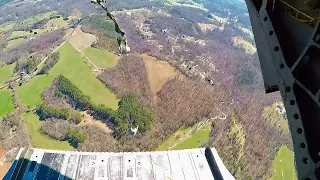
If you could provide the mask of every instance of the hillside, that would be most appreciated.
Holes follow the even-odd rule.
[[[238,179],[259,179],[278,178],[280,169],[293,165],[292,144],[285,113],[279,110],[282,106],[279,93],[265,95],[259,62],[247,10],[244,1],[202,0],[139,0],[107,1],[108,8],[115,17],[120,29],[124,31],[127,42],[131,50],[130,54],[119,54],[117,37],[121,36],[116,32],[114,22],[109,19],[104,11],[89,1],[66,0],[59,2],[55,0],[14,0],[0,3],[0,130],[0,147],[8,152],[17,147],[28,146],[51,149],[101,152],[108,151],[147,151],[194,148],[210,146],[215,147],[229,170]],[[286,169],[286,177],[295,178],[295,174]],[[284,163],[277,163],[282,156],[286,158]],[[13,155],[9,154],[7,160],[11,162]]]

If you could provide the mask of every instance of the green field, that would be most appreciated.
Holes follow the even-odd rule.
[[[202,128],[197,131],[189,137],[181,141],[175,146],[170,149],[174,150],[183,149],[193,148],[197,148],[199,147],[209,139],[211,123],[205,123]],[[191,127],[183,127],[181,128],[173,134],[156,149],[156,151],[164,151],[169,149],[169,147],[175,144],[181,139],[185,137],[190,132],[196,128],[202,122],[200,122]]]
[[[0,68],[0,86],[4,84],[8,79],[12,77],[13,73],[13,70],[15,66],[15,63],[13,63],[13,64],[1,67]]]
[[[281,104],[280,102],[276,102],[270,106],[266,106],[263,111],[262,117],[272,126],[278,127],[283,131],[286,133],[289,133],[289,127],[285,112],[284,114],[280,114],[276,109],[279,104]]]
[[[15,24],[16,23],[12,23],[4,26],[0,26],[0,32],[4,32],[12,30]]]
[[[27,40],[23,38],[19,38],[17,39],[11,40],[8,42],[7,49],[10,48],[14,47],[25,42]]]
[[[243,32],[248,35],[251,40],[254,40],[254,36],[251,30],[247,28],[242,27],[238,28]]]
[[[45,26],[49,28],[54,27],[60,28],[65,27],[69,24],[65,21],[64,21],[62,17],[59,18],[51,19]]]
[[[27,38],[35,36],[41,35],[42,33],[49,32],[52,30],[48,28],[41,28],[39,29],[33,29],[32,32],[28,31],[27,32],[25,31],[13,31],[9,38],[7,39],[14,39],[20,37],[27,37]],[[33,33],[37,32],[36,33],[36,34]]]
[[[32,79],[27,83],[24,84],[16,89],[19,100],[22,104],[26,106],[30,106],[31,108],[35,108],[38,103],[39,103],[41,99],[41,95],[45,88],[49,86],[52,82],[53,81],[53,77],[49,75],[39,75],[41,76],[37,76]]]
[[[105,50],[98,49],[96,48],[89,47],[84,50],[83,51],[84,55],[88,58],[97,66],[101,68],[108,68],[112,67],[117,63],[116,60],[115,56],[111,53]]]
[[[210,133],[210,124],[208,123],[206,123],[203,127],[196,132],[188,138],[180,142],[179,144],[172,148],[173,150],[184,149],[196,148],[200,147],[209,139]]]
[[[46,32],[50,32],[52,30],[45,28],[42,28],[38,29],[34,29],[33,32],[31,35],[35,35],[33,33],[35,32],[38,33],[34,36],[38,35],[42,35],[41,34]]]
[[[51,69],[50,74],[56,76],[62,74],[72,81],[83,93],[91,97],[92,101],[97,104],[103,104],[115,110],[118,108],[118,100],[115,94],[110,90],[101,82],[95,77],[92,71],[82,58],[81,56],[73,47],[69,42],[67,42],[57,50],[60,54],[60,59],[56,65]]]
[[[13,39],[19,37],[24,37],[22,36],[30,37],[31,35],[31,33],[30,32],[22,31],[13,31],[8,39]]]
[[[57,12],[55,11],[51,11],[49,12],[44,13],[40,14],[39,14],[35,16],[30,17],[22,21],[21,24],[30,24],[38,22],[42,20],[48,19],[52,16],[57,15]]]
[[[279,150],[276,157],[273,162],[272,166],[273,172],[272,178],[270,179],[277,180],[284,180],[282,179],[289,180],[295,180],[297,179],[294,162],[294,154],[287,146],[283,145]]]
[[[245,144],[246,140],[245,135],[246,137],[245,132],[241,124],[237,118],[236,117],[232,117],[232,123],[231,130],[228,134],[229,137],[233,137],[235,138],[235,142],[233,142],[239,146],[238,155],[238,159],[240,159],[244,156],[245,150]]]
[[[7,114],[8,113],[12,112],[14,110],[14,106],[13,101],[10,90],[0,90],[0,117],[2,117],[2,116]]]
[[[42,28],[38,29],[32,29],[32,32],[28,31],[13,31],[8,40],[13,39],[20,37],[25,37],[29,38],[30,37],[39,35],[45,32],[51,31],[51,29],[49,28]],[[58,15],[56,11],[52,11],[50,12],[44,13],[36,15],[37,16],[30,17],[24,20],[20,23],[20,25],[31,24],[47,19],[48,19],[52,16]],[[49,21],[50,22],[56,22],[53,24],[58,25],[64,25],[66,24],[62,18],[55,18]],[[9,30],[13,29],[11,28],[16,24],[11,25],[10,23],[10,25],[2,27],[0,27],[0,29]],[[36,35],[33,33],[36,32]]]
[[[79,16],[81,15],[74,12],[69,16],[68,17],[68,21],[71,21],[75,19],[80,19],[81,16]]]
[[[69,144],[67,141],[61,141],[55,140],[51,138],[46,135],[41,133],[40,128],[40,122],[39,118],[36,114],[30,113],[25,113],[24,116],[24,121],[27,127],[28,133],[29,134],[32,146],[38,148],[50,149],[61,150],[73,150],[73,149]]]
[[[92,101],[97,104],[103,104],[115,110],[117,109],[118,105],[118,100],[113,92],[111,91],[102,83],[95,77],[92,71],[82,58],[80,54],[75,50],[69,42],[67,42],[57,50],[60,54],[60,59],[56,65],[52,68],[48,75],[37,76],[31,80],[27,83],[17,88],[17,91],[20,102],[27,106],[35,107],[39,103],[41,99],[41,95],[45,88],[49,86],[52,82],[55,76],[62,74],[72,81],[83,93],[91,97]]]
[[[201,4],[195,2],[191,0],[179,1],[181,0],[168,0],[165,4],[169,6],[181,6],[188,7],[197,8],[201,9],[205,11],[208,11],[208,9],[207,9]]]
[[[232,38],[233,47],[234,46],[240,48],[241,48],[248,54],[255,54],[257,49],[256,48],[253,44],[245,40],[241,37],[236,37],[238,38]]]
[[[159,146],[156,150],[159,151],[163,151],[168,150],[169,147],[177,142],[178,142],[178,141],[180,137],[184,137],[187,133],[191,131],[193,127],[183,127],[181,128],[173,134]]]

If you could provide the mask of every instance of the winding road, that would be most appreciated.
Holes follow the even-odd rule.
[[[212,118],[210,118],[206,120],[202,121],[202,123],[195,129],[190,130],[186,136],[182,138],[179,139],[178,142],[177,142],[169,147],[167,150],[169,150],[176,146],[177,145],[182,141],[188,138],[199,130],[203,127],[205,123],[209,122],[209,121],[217,119],[224,120],[227,118],[227,115],[219,109],[217,108],[216,108],[219,112],[220,113],[216,116]]]

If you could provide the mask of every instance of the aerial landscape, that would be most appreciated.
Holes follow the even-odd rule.
[[[164,151],[205,147],[214,147],[230,172],[237,179],[296,179],[292,142],[285,110],[279,93],[265,94],[257,51],[247,8],[243,0],[107,0],[107,6],[120,28],[125,34],[130,53],[125,54],[119,53],[115,24],[100,7],[87,1],[67,0],[0,0],[0,170],[0,179],[4,176],[20,147],[30,147],[59,150],[105,152]]]

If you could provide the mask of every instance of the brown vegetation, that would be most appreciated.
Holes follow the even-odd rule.
[[[4,119],[0,121],[0,130],[1,128],[0,135],[0,147],[2,147],[5,151],[9,151],[13,148],[27,147],[30,143],[29,136],[24,123],[23,121],[22,114],[23,110],[19,109],[3,118]],[[15,158],[14,155],[6,158],[8,161],[12,161]]]
[[[167,10],[170,16],[158,14],[150,16],[135,13],[129,16],[124,13],[119,13],[117,16],[119,23],[124,25],[125,30],[129,45],[132,51],[150,55],[169,62],[189,78],[202,80],[200,89],[206,87],[206,78],[212,79],[214,85],[212,95],[221,96],[217,93],[226,93],[230,98],[225,98],[221,104],[217,100],[215,105],[226,107],[227,115],[235,114],[246,135],[245,151],[243,165],[243,174],[239,174],[234,171],[237,179],[247,178],[260,179],[270,172],[272,160],[278,147],[284,144],[291,144],[290,135],[283,133],[277,129],[272,127],[262,119],[262,111],[264,106],[269,105],[273,103],[280,98],[278,93],[266,95],[263,89],[263,83],[257,54],[246,54],[245,50],[233,47],[231,37],[242,36],[242,32],[235,27],[232,21],[228,24],[224,24],[223,28],[201,30],[198,23],[207,24],[212,24],[211,16],[201,11],[190,8],[172,7]],[[171,82],[167,82],[162,88],[158,94],[158,102],[157,106],[161,105],[163,100],[167,100],[164,107],[166,113],[171,114],[174,119],[176,115],[183,118],[186,117],[186,123],[191,122],[187,115],[193,116],[205,113],[198,109],[196,105],[189,106],[183,105],[184,109],[178,109],[184,103],[189,103],[179,99],[183,96],[188,97],[187,89],[181,92],[177,89],[185,88],[181,82],[175,80],[174,84],[168,87]],[[225,132],[231,128],[231,117],[229,120],[221,121],[217,121],[214,129],[212,133],[212,139],[208,145],[218,148],[218,152],[225,151],[224,147],[231,144],[231,149],[237,149],[237,143],[225,136]],[[216,4],[206,1],[206,7],[213,12],[217,13],[221,12]],[[223,159],[229,158],[230,164],[238,162],[236,156],[221,153]],[[179,121],[172,124],[169,120],[170,127],[179,126]],[[166,96],[161,97],[161,93],[170,90],[173,95],[168,92]],[[245,40],[253,44],[251,40],[245,37]],[[189,97],[190,103],[195,99]],[[218,89],[214,89],[218,86],[225,87]],[[248,23],[241,20],[243,24],[248,25]],[[205,98],[204,104],[209,103]],[[220,24],[212,23],[216,26],[220,26]],[[197,106],[201,108],[209,105]],[[174,102],[174,107],[169,105]],[[160,116],[160,120],[166,119]],[[251,170],[255,167],[256,171]],[[206,92],[200,92],[207,95]]]
[[[55,78],[55,79],[52,84],[47,88],[45,90],[42,95],[42,99],[44,100],[45,104],[49,105],[50,106],[54,106],[64,108],[72,107],[71,106],[64,98],[56,96],[55,93],[56,89],[58,85],[58,78]]]
[[[96,42],[91,46],[101,49],[103,49],[116,53],[118,52],[118,44],[116,38],[112,38],[108,37],[104,34],[103,30],[98,30],[94,28],[89,25],[82,25],[81,28],[82,31],[86,33],[94,34],[97,38],[97,42]]]
[[[95,42],[97,41],[95,36],[91,34],[82,32],[81,28],[79,27],[77,27],[73,33],[71,39],[69,40],[70,42],[76,50],[80,52],[81,51],[90,46]]]
[[[112,134],[113,130],[111,128],[115,126],[110,122],[106,121],[108,122],[103,121],[105,122],[98,121],[100,120],[95,120],[92,115],[89,115],[88,112],[85,111],[80,113],[83,115],[82,121],[77,125],[80,126],[87,126],[89,125],[98,127],[106,133]]]
[[[153,124],[153,128],[145,133],[139,133],[134,137],[127,137],[125,136],[120,139],[121,146],[119,150],[122,151],[153,150],[160,145],[161,142],[183,125],[192,125],[200,121],[217,115],[216,108],[220,101],[225,101],[229,97],[222,88],[217,86],[213,88],[208,85],[200,83],[196,83],[189,80],[184,80],[177,78],[172,79],[165,83],[159,92],[155,96],[151,91],[145,66],[141,58],[130,55],[121,59],[116,66],[106,71],[99,77],[103,82],[120,96],[132,92],[138,94],[141,101],[148,106],[152,108],[156,115],[156,118]]]
[[[216,120],[212,129],[210,142],[206,145],[216,147],[227,166],[237,179],[263,179],[268,173],[273,158],[278,147],[283,144],[291,144],[290,135],[270,125],[261,117],[264,106],[270,105],[279,99],[279,94],[265,95],[257,54],[246,54],[244,50],[232,46],[232,37],[243,37],[245,41],[255,44],[252,40],[246,38],[233,21],[223,24],[213,21],[212,12],[222,17],[225,13],[222,7],[213,1],[201,1],[209,12],[196,8],[177,6],[168,7],[159,1],[135,0],[124,0],[122,1],[109,1],[110,10],[133,9],[142,9],[150,14],[138,13],[132,13],[128,14],[124,11],[118,11],[116,17],[121,29],[125,30],[129,45],[133,52],[150,55],[166,61],[178,69],[189,78],[203,80],[203,76],[214,81],[214,88],[205,81],[194,82],[189,80],[171,79],[163,85],[156,95],[152,92],[148,77],[148,69],[140,58],[133,56],[122,56],[117,66],[102,73],[99,78],[120,97],[130,92],[135,92],[143,103],[152,108],[157,113],[152,129],[144,133],[139,133],[134,137],[122,137],[118,142],[110,135],[93,126],[84,126],[80,127],[86,135],[86,141],[80,145],[79,150],[94,151],[128,151],[153,150],[167,137],[183,124],[191,125],[200,120],[214,116],[216,107],[225,112],[229,117],[225,120]],[[35,39],[6,52],[0,54],[0,59],[8,64],[29,56],[29,53],[41,50],[45,53],[52,46],[61,41],[60,32],[54,32],[42,36],[40,40]],[[53,10],[57,9],[65,18],[72,12],[72,8],[79,8],[83,14],[90,12],[95,7],[89,5],[89,1],[79,1],[71,0],[65,2],[63,7],[52,1],[32,3],[33,7],[40,7],[45,3]],[[20,9],[10,5],[0,10],[0,24],[16,18],[27,17],[47,11],[43,8],[36,8],[31,12],[32,6],[23,4]],[[106,37],[104,33],[88,24],[84,24],[81,28],[84,32],[96,34],[98,40],[95,46],[117,52],[114,39]],[[250,28],[250,23],[245,11],[230,6],[229,17],[239,17],[239,21],[245,28]],[[241,145],[235,136],[232,117],[236,117],[239,130],[235,132],[244,132],[245,136],[244,146]],[[49,97],[44,101],[58,105],[67,106],[67,104],[54,101],[54,88],[45,92]],[[242,147],[244,153],[239,164],[239,152]],[[0,120],[0,129],[9,129]],[[0,41],[0,47],[6,47],[6,42]],[[159,13],[161,9],[166,9],[167,14]],[[46,36],[56,37],[48,41]],[[99,9],[94,10],[100,13]]]
[[[86,136],[86,140],[82,143],[80,145],[78,148],[78,150],[83,151],[96,151],[100,152],[113,151],[119,151],[117,144],[118,144],[116,140],[113,138],[111,134],[105,132],[99,128],[100,127],[89,125],[85,125],[87,126],[82,126],[78,127],[85,135]]]
[[[161,117],[161,121],[169,124],[168,129],[175,130],[183,125],[192,125],[199,121],[214,117],[218,115],[216,109],[216,108],[220,106],[220,102],[228,100],[228,95],[225,90],[219,87],[212,88],[208,85],[200,83],[193,82],[189,80],[172,79],[167,82],[158,93],[158,97],[160,100],[158,104],[167,115],[165,117]]]
[[[10,167],[10,163],[6,161],[6,155],[4,150],[0,147],[0,178],[3,178],[6,174]]]
[[[198,24],[202,31],[206,31],[213,30],[219,28],[215,25],[213,24],[202,23],[198,23]]]
[[[51,68],[58,62],[60,58],[60,54],[57,52],[55,52],[51,54],[46,60],[44,65],[38,74],[48,74]]]
[[[55,139],[60,140],[64,139],[71,125],[68,121],[56,119],[49,119],[45,121],[43,121],[41,122],[40,127],[43,133],[47,134],[50,137]]]
[[[110,88],[114,92],[120,97],[131,92],[135,92],[138,96],[146,99],[150,99],[153,95],[150,88],[149,84],[148,77],[144,63],[142,58],[132,55],[126,55],[121,58],[116,66],[110,69],[105,70],[102,74],[97,77]]]
[[[142,55],[143,61],[145,64],[148,76],[150,86],[153,92],[153,93],[157,93],[165,83],[167,80],[176,76],[179,74],[177,70],[176,70],[165,61],[158,60],[155,58],[150,56],[144,55]]]
[[[47,33],[45,33],[41,35],[34,39],[28,41],[16,47],[15,48],[3,53],[0,53],[0,60],[7,64],[11,64],[16,61],[20,59],[30,58],[33,54],[33,53],[40,54],[49,54],[50,51],[55,47],[60,44],[61,44],[63,38],[65,34],[65,30],[56,30],[58,31],[54,31]]]

